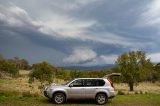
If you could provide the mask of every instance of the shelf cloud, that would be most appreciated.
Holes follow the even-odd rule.
[[[11,58],[17,56],[28,59],[30,63],[34,63],[45,60],[50,62],[58,66],[69,65],[91,65],[110,64],[114,64],[118,56],[124,52],[135,50],[141,50],[146,52],[148,57],[154,62],[158,62],[159,52],[160,54],[159,45],[160,45],[159,38],[160,30],[159,32],[160,16],[160,2],[157,0],[136,0],[132,1],[128,0],[116,0],[112,1],[106,0],[58,0],[29,0],[25,1],[13,0],[7,0],[3,1],[0,1],[0,54],[6,57]]]

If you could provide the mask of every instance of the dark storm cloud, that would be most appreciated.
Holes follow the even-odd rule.
[[[158,38],[160,33],[157,26],[159,25],[158,16],[159,6],[159,2],[153,0],[153,4],[150,0],[136,0],[132,1],[128,0],[113,0],[112,2],[108,0],[92,0],[88,1],[84,0],[79,1],[77,0],[71,0],[67,1],[63,0],[57,1],[51,0],[43,1],[39,0],[38,2],[35,0],[31,1],[29,0],[24,2],[16,0],[13,0],[12,2],[5,0],[7,1],[1,1],[0,10],[0,53],[8,57],[20,56],[28,59],[33,63],[43,60],[47,60],[52,63],[58,65],[68,65],[72,64],[91,65],[113,63],[119,54],[127,51],[134,50],[143,50],[150,54],[149,58],[150,57],[155,59],[159,54],[158,46],[160,43]],[[152,17],[147,17],[151,14]]]

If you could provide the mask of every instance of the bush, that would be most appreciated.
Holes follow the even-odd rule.
[[[118,95],[124,95],[126,94],[122,91],[120,89],[117,94]]]
[[[2,75],[2,72],[5,73],[9,74],[11,77],[17,77],[19,74],[19,72],[17,68],[16,69],[16,64],[14,62],[7,60],[0,60],[0,70]]]
[[[146,94],[148,94],[147,90],[145,93]]]
[[[28,91],[24,91],[23,93],[22,91],[22,96],[25,97],[32,97],[32,94]]]
[[[12,96],[16,96],[19,95],[17,96],[21,95],[21,92],[15,91],[8,91],[2,90],[4,91],[0,91],[0,96],[4,96],[8,97]]]
[[[134,94],[139,94],[138,91],[135,91]]]
[[[141,91],[138,93],[143,94],[143,92]]]
[[[46,82],[51,83],[53,80],[55,74],[56,68],[54,67],[50,64],[46,62],[42,62],[42,63],[33,64],[32,69],[32,70],[29,75],[29,81],[27,82],[31,83],[35,81],[33,80],[39,80],[37,81],[41,82],[41,87],[45,81]]]
[[[32,97],[40,97],[41,95],[37,92],[35,93],[34,94],[33,92]]]

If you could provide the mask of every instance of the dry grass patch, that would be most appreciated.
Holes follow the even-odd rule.
[[[24,91],[24,95],[28,95],[27,94],[28,91],[28,94],[43,95],[42,91],[38,88],[42,88],[39,86],[41,85],[40,82],[36,81],[32,83],[28,83],[29,78],[28,75],[30,71],[22,70],[19,71],[20,77],[16,78],[13,78],[6,76],[4,78],[0,79],[0,91],[17,91],[23,93]],[[64,83],[64,80],[57,79],[53,79],[54,84],[55,83],[60,84]]]
[[[160,94],[160,82],[153,83],[147,82],[142,82],[140,83],[136,86],[134,86],[134,91],[133,92],[129,92],[129,88],[127,84],[123,83],[117,84],[116,82],[114,85],[117,91],[121,91],[125,93],[126,94],[132,94],[136,93],[139,94],[152,93],[156,93]]]

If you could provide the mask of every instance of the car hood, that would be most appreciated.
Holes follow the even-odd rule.
[[[62,87],[67,87],[65,85],[55,84],[57,83],[52,83],[52,85],[51,83],[49,87],[53,88]]]

